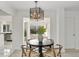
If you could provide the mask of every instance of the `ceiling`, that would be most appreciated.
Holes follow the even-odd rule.
[[[0,16],[4,16],[9,15],[9,14],[0,9]]]
[[[79,1],[39,1],[38,3],[38,7],[40,7],[45,10],[50,10],[62,7],[68,7],[79,6]],[[29,9],[35,6],[35,5],[34,1],[5,1],[10,7],[16,10],[24,10]]]

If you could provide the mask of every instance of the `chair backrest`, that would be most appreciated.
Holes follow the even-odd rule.
[[[28,41],[32,39],[26,39],[26,44],[28,49],[28,44],[29,46]]]
[[[27,44],[29,40],[32,40],[30,39],[26,39],[26,42]]]
[[[53,39],[48,39],[53,43],[54,45],[54,40]]]

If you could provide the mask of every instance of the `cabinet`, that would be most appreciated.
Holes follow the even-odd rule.
[[[8,24],[3,24],[2,27],[2,32],[11,32],[10,25]]]
[[[4,40],[9,41],[11,41],[11,37],[12,31],[11,32],[12,28],[11,30],[11,24],[7,23],[5,23],[3,24],[2,22],[1,27],[1,33],[4,34]]]
[[[12,41],[11,36],[12,33],[5,33],[4,36],[4,40],[8,41]]]

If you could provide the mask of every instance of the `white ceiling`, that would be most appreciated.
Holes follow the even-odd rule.
[[[39,1],[38,4],[38,6],[45,10],[50,10],[51,8],[51,10],[56,8],[63,7],[68,7],[79,6],[79,1]],[[34,1],[5,1],[10,7],[16,10],[24,10],[29,9],[35,6],[35,5]]]
[[[9,15],[9,14],[0,9],[0,16],[4,16]]]

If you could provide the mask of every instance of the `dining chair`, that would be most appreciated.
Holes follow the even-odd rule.
[[[29,40],[32,40],[30,39],[27,40],[26,41],[26,45],[21,45],[22,53],[22,57],[25,56],[31,57],[33,55],[34,57],[34,54],[38,54],[39,55],[36,51],[33,50],[37,48],[33,47],[31,47],[31,49],[28,43]]]
[[[27,56],[26,51],[27,53],[27,46],[25,45],[21,45],[22,53],[22,57],[25,56]]]
[[[39,53],[38,52],[33,49],[35,48],[32,48],[28,49],[26,45],[21,45],[22,53],[22,55],[20,56],[25,57],[32,57],[36,56],[34,57],[39,56]]]
[[[57,56],[61,57],[61,51],[63,47],[63,46],[59,44],[57,44],[55,45],[59,47],[58,48],[54,48],[56,53],[56,57]],[[58,49],[58,53],[57,51]]]
[[[52,46],[52,47],[47,49],[47,50],[44,54],[45,56],[54,57],[61,57],[61,51],[63,47],[63,46],[59,44],[55,44],[53,45]],[[50,39],[52,43],[53,42],[54,44],[54,40]]]
[[[53,44],[53,45],[48,47],[44,47],[48,50],[44,53],[42,53],[46,56],[48,56],[48,54],[50,54],[55,57],[56,57],[54,46],[54,40],[50,39],[47,40],[50,40]]]
[[[33,39],[26,39],[26,45],[28,50],[30,50],[30,46],[28,42]]]

